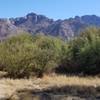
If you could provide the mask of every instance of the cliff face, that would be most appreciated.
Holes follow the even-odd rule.
[[[13,35],[18,34],[24,31],[20,28],[19,28],[12,24],[12,22],[8,19],[0,19],[0,41],[1,39],[5,39],[5,38],[10,36]]]
[[[32,34],[43,34],[48,35],[57,36],[61,37],[65,39],[69,39],[73,37],[78,35],[82,30],[89,26],[93,26],[100,27],[100,17],[93,15],[86,15],[81,17],[77,16],[75,18],[71,18],[63,20],[59,20],[55,21],[52,19],[50,19],[42,15],[38,15],[34,13],[30,13],[28,14],[24,17],[15,18],[5,19],[0,19],[0,40],[3,39],[4,39],[9,36],[18,34],[22,32],[28,32]]]

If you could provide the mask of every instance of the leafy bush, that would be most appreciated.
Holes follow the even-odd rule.
[[[63,57],[63,56],[62,52],[65,47],[66,50],[67,46],[66,45],[62,40],[52,37],[48,36],[50,37],[44,36],[37,36],[35,37],[34,38],[34,43],[37,47],[34,57],[35,58],[34,61],[35,65],[34,63],[35,71],[40,76],[42,76],[44,72],[49,73],[58,66],[60,65],[61,60]]]
[[[66,72],[71,73],[75,73],[73,74],[77,73],[92,74],[96,74],[100,73],[100,29],[94,28],[88,28],[83,32],[82,32],[80,36],[71,41],[70,40],[69,46],[68,53],[67,51],[66,58],[63,60],[62,65],[64,69],[65,67]]]
[[[84,36],[85,34],[81,37],[83,37],[85,41],[84,46],[85,47],[81,48],[80,57],[80,62],[81,66],[83,66],[81,69],[84,73],[89,74],[96,74],[100,73],[100,30],[98,29],[93,28],[91,29],[87,29],[86,33],[87,35],[88,36]]]
[[[33,66],[32,65],[33,60],[32,59],[33,56],[32,56],[34,53],[34,48],[35,48],[32,42],[32,36],[27,34],[20,34],[22,35],[15,36],[7,40],[2,43],[1,42],[0,49],[0,65],[2,65],[5,71],[6,70],[10,76],[15,77],[21,77],[28,76],[30,74],[30,70],[31,71]]]
[[[7,71],[10,76],[15,78],[18,77],[25,77],[23,76],[29,77],[32,72],[33,74],[33,71],[36,75],[41,76],[44,74],[42,73],[48,72],[60,64],[60,60],[62,56],[62,47],[65,48],[66,48],[66,46],[64,42],[62,40],[48,36],[34,36],[27,34],[22,34],[13,37],[1,43],[0,44],[0,67]]]
[[[10,76],[15,78],[18,77],[29,77],[31,73],[33,73],[39,77],[43,76],[44,73],[50,73],[57,68],[60,69],[60,72],[64,72],[76,74],[80,73],[89,74],[96,74],[100,73],[100,29],[94,28],[89,28],[82,32],[80,36],[74,38],[73,40],[69,41],[66,43],[63,41],[61,39],[49,36],[39,35],[35,35],[23,34],[11,37],[3,42],[0,43],[0,70],[4,70],[7,71]]]

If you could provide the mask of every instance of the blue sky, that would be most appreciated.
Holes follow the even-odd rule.
[[[27,13],[34,12],[38,14],[42,14],[45,15],[50,18],[57,19],[65,19],[71,17],[73,17],[79,15],[79,16],[86,15],[92,15],[94,14],[100,16],[100,0],[0,0],[0,18],[4,18],[15,17],[25,16]]]

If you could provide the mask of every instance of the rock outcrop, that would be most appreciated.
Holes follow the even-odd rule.
[[[34,13],[30,13],[28,14],[24,17],[13,18],[5,19],[0,19],[0,40],[5,39],[6,37],[18,34],[22,32],[27,32],[33,34],[43,34],[47,35],[58,36],[68,40],[75,36],[79,35],[79,33],[87,27],[92,26],[100,27],[100,17],[99,17],[95,15],[86,15],[81,17],[77,16],[75,18],[71,18],[63,20],[58,20],[54,21],[53,19],[50,19],[42,15],[38,15]]]

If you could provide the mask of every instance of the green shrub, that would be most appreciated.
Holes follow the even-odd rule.
[[[0,65],[2,65],[4,69],[5,70],[6,70],[11,77],[22,77],[27,76],[30,74],[30,70],[31,71],[33,66],[32,65],[32,61],[33,63],[32,58],[34,56],[32,56],[34,53],[34,48],[35,48],[32,42],[32,38],[31,37],[33,36],[26,34],[20,34],[22,35],[15,36],[7,40],[2,43],[1,42],[0,49]]]
[[[65,68],[66,72],[71,73],[77,73],[92,74],[96,74],[100,73],[100,29],[94,28],[87,28],[80,36],[76,38],[71,41],[70,40],[69,46],[68,53],[67,51],[66,57],[63,61],[62,66]]]
[[[31,73],[33,73],[39,77],[43,76],[44,73],[50,73],[57,68],[60,69],[60,72],[64,72],[76,74],[80,73],[89,74],[96,74],[100,73],[100,29],[94,28],[89,28],[82,32],[81,35],[76,38],[76,37],[72,40],[68,42],[67,43],[58,38],[53,37],[49,36],[39,35],[33,35],[25,34],[25,33],[20,35],[14,36],[0,43],[0,70],[4,70],[7,71],[10,76],[15,78],[18,77],[29,77]]]
[[[100,30],[98,29],[94,29],[96,30],[92,29],[91,28],[89,33],[89,29],[87,30],[88,32],[88,37],[84,37],[86,38],[86,41],[83,48],[81,50],[80,54],[80,58],[81,66],[83,66],[81,70],[85,73],[88,74],[96,74],[100,73]],[[94,31],[92,32],[91,33],[92,30]]]
[[[44,74],[42,73],[50,73],[50,71],[51,71],[60,65],[61,61],[61,60],[63,57],[62,51],[67,48],[66,44],[61,40],[53,37],[48,36],[50,37],[44,36],[36,36],[34,40],[34,43],[37,47],[36,52],[34,56],[35,57],[34,61],[35,73],[36,71],[38,75],[41,76]]]
[[[34,36],[27,34],[22,34],[20,35],[19,35],[12,37],[1,43],[0,44],[0,64],[1,70],[3,67],[3,70],[7,71],[10,76],[11,77],[15,77],[13,78],[20,77],[29,77],[31,73],[35,72],[33,73],[37,74],[35,75],[42,76],[44,72],[45,73],[49,72],[55,68],[55,67],[59,66],[62,56],[63,58],[62,53],[63,49],[67,47],[66,46],[64,42],[62,40],[48,36]]]

